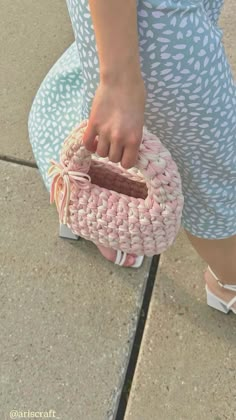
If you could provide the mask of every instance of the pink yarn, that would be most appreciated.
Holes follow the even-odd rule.
[[[182,192],[182,185],[177,166],[170,153],[155,135],[151,134],[144,125],[137,164],[134,168],[126,170],[119,164],[114,163],[105,158],[96,157],[83,146],[83,134],[87,127],[88,119],[77,124],[65,140],[60,155],[60,164],[50,159],[51,165],[48,171],[49,176],[53,176],[50,194],[50,204],[55,201],[59,215],[59,220],[70,228],[72,232],[98,245],[102,245],[117,250],[138,255],[152,256],[164,252],[175,240],[180,228],[184,199]]]

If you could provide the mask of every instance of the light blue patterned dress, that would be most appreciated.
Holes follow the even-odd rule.
[[[137,0],[137,8],[139,43],[141,69],[147,92],[145,115],[145,125],[153,133],[157,135],[170,152],[178,167],[181,177],[185,201],[182,218],[182,226],[195,236],[213,239],[225,238],[236,234],[236,90],[231,70],[227,60],[222,42],[222,33],[217,24],[223,0]],[[94,29],[87,0],[67,0],[67,5],[72,24],[75,40],[52,67],[41,84],[32,104],[28,121],[29,137],[34,155],[47,190],[49,190],[51,179],[46,175],[50,165],[49,159],[59,160],[59,152],[65,138],[77,123],[88,118],[96,89],[99,83],[98,57]]]

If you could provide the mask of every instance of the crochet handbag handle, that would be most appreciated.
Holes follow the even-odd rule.
[[[48,171],[49,176],[55,175],[51,185],[50,202],[55,201],[58,209],[60,220],[64,223],[66,223],[70,198],[70,184],[73,183],[83,189],[91,188],[91,179],[88,173],[91,163],[91,157],[92,153],[86,149],[83,143],[83,135],[87,128],[88,120],[84,120],[81,124],[76,125],[64,142],[60,155],[60,164],[53,160],[49,160],[52,164]],[[162,184],[167,184],[173,180],[173,176],[177,171],[177,167],[171,156],[170,152],[166,149],[157,137],[149,132],[144,125],[142,139],[139,150],[138,159],[135,166],[144,176],[148,190],[148,195],[145,200],[149,206],[149,200],[154,200],[159,204],[163,197],[164,203],[169,198],[173,198],[170,194],[174,190],[173,186],[169,187],[163,188]],[[63,188],[63,196],[60,200],[60,192]],[[178,177],[174,186],[178,183]],[[167,199],[167,189],[169,194]]]

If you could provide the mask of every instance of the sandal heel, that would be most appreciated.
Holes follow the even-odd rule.
[[[207,290],[209,289],[206,289],[207,297],[207,304],[211,307],[220,311],[227,314],[229,311],[229,310],[226,305],[222,302],[214,295]]]
[[[68,226],[64,224],[60,223],[59,230],[59,237],[66,239],[78,240],[80,237],[72,232]]]

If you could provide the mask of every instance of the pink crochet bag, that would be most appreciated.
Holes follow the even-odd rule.
[[[101,245],[128,253],[150,256],[159,254],[166,250],[175,240],[181,225],[181,219],[184,200],[181,180],[178,169],[169,152],[155,135],[151,134],[144,125],[143,130],[143,135],[136,167],[127,170],[122,167],[120,163],[114,163],[88,151],[83,144],[82,138],[87,126],[88,120],[85,120],[75,126],[64,142],[60,155],[60,164],[50,159],[51,165],[48,171],[48,176],[53,176],[50,195],[50,203],[56,202],[60,222],[67,225],[73,233],[93,242],[97,245]]]

